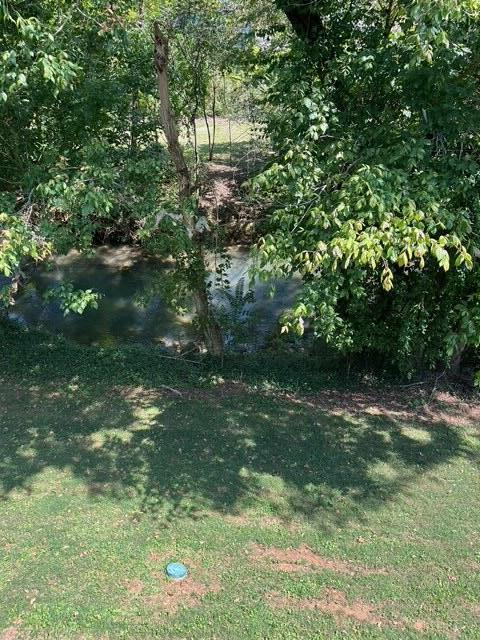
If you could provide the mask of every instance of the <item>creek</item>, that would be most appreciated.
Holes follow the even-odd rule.
[[[170,309],[158,291],[160,282],[171,266],[153,258],[145,256],[137,249],[126,246],[114,247],[104,246],[98,248],[93,256],[87,257],[76,252],[57,258],[50,267],[37,267],[30,273],[32,285],[27,287],[10,312],[10,318],[23,325],[62,335],[71,340],[88,345],[112,346],[129,343],[154,344],[178,350],[196,339],[191,314],[179,315]],[[249,326],[243,337],[243,349],[254,350],[262,346],[276,326],[280,316],[293,302],[300,286],[297,280],[275,282],[275,293],[271,295],[271,285],[256,280],[253,284],[255,298],[253,303],[248,303],[237,316],[237,321]],[[94,290],[102,294],[97,309],[88,309],[81,315],[72,313],[65,315],[57,302],[45,300],[44,294],[48,289],[69,281],[77,288]],[[228,273],[230,291],[234,292],[239,282],[248,290],[251,261],[248,249],[241,247],[230,247],[229,252],[231,263]],[[229,306],[223,293],[213,288],[213,298],[216,305]],[[144,295],[153,289],[158,292],[148,296]]]

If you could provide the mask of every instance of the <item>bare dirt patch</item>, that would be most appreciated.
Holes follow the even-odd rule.
[[[387,622],[383,617],[376,613],[374,605],[360,600],[356,600],[349,603],[344,592],[330,588],[326,588],[322,598],[296,598],[289,596],[284,596],[274,593],[267,595],[267,601],[271,607],[278,608],[292,608],[304,610],[317,610],[332,615],[337,621],[341,621],[346,618],[354,620],[357,622],[379,626],[386,624]]]
[[[241,186],[246,176],[240,167],[210,161],[206,167],[205,179],[206,187],[200,199],[200,205],[208,219],[220,223],[227,238],[231,243],[238,244],[246,243],[251,244],[255,236],[256,222],[260,213],[258,206],[254,206],[245,199]]]
[[[325,588],[321,598],[297,598],[290,596],[284,596],[274,592],[266,595],[267,603],[274,608],[280,608],[319,611],[333,616],[339,625],[347,619],[363,624],[370,624],[378,627],[387,626],[402,629],[409,627],[418,632],[422,633],[428,631],[428,625],[422,620],[418,620],[413,623],[407,623],[401,620],[389,620],[377,612],[379,607],[360,599],[348,601],[346,594],[342,591],[332,588]]]
[[[284,398],[294,403],[340,415],[347,413],[351,415],[360,415],[364,414],[402,421],[414,421],[418,424],[423,424],[434,428],[435,424],[444,424],[452,426],[474,427],[478,429],[480,422],[480,404],[476,399],[468,400],[441,391],[429,392],[427,388],[422,389],[418,388],[400,389],[383,389],[381,393],[371,389],[367,389],[355,391],[344,391],[330,390],[319,392],[311,396],[304,396],[289,393],[283,394]]]
[[[15,640],[18,636],[18,629],[15,627],[9,627],[0,633],[0,640]]]
[[[161,593],[157,594],[146,599],[147,604],[152,607],[159,608],[168,613],[175,613],[181,608],[191,608],[199,605],[204,596],[210,593],[218,593],[221,588],[218,582],[206,585],[196,581],[190,577],[183,581],[167,583]]]
[[[137,595],[139,594],[144,590],[145,586],[143,582],[141,580],[137,579],[131,579],[133,580],[129,580],[125,581],[125,585],[129,593],[133,595]]]
[[[417,620],[412,626],[412,628],[416,631],[422,632],[426,632],[428,630],[428,626],[427,623],[421,620]]]
[[[393,387],[389,389],[382,389],[381,393],[371,388],[364,388],[354,391],[324,390],[311,395],[274,392],[275,397],[302,406],[340,416],[345,415],[382,417],[401,422],[413,422],[425,429],[433,429],[439,424],[460,427],[471,427],[477,430],[480,423],[480,404],[476,398],[466,399],[444,391],[429,392],[427,387],[403,389]],[[139,387],[114,387],[115,392],[127,401],[142,406],[149,406],[156,401],[173,396],[180,396],[186,400],[203,400],[215,402],[223,398],[249,394],[251,391],[245,383],[227,380],[211,388],[199,389],[185,389],[177,390],[165,387],[150,389]],[[265,392],[265,396],[271,396],[273,392]]]
[[[317,554],[307,546],[303,545],[297,549],[280,549],[272,547],[264,547],[256,544],[251,546],[251,559],[265,561],[274,569],[285,572],[307,572],[317,570],[326,570],[351,576],[360,575],[386,575],[387,571],[382,568],[370,568],[362,566],[349,562],[341,560],[334,560],[322,557]]]
[[[210,162],[208,166],[208,173],[207,177],[208,183],[207,191],[202,197],[199,204],[210,213],[214,212],[230,203],[236,190],[238,178],[238,169],[227,164]]]

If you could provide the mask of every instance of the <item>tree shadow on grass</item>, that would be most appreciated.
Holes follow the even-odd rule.
[[[46,385],[29,388],[4,389],[1,438],[0,480],[5,500],[16,489],[28,489],[37,475],[47,468],[68,470],[85,484],[92,499],[112,498],[128,501],[128,509],[160,516],[165,522],[181,518],[196,518],[210,511],[236,515],[251,507],[288,521],[298,516],[314,520],[324,527],[362,518],[364,513],[394,499],[423,473],[455,457],[469,455],[469,449],[460,431],[452,425],[440,422],[418,422],[362,412],[353,416],[295,401],[258,394],[237,394],[223,397],[207,394],[203,397],[184,399],[139,389],[114,391],[110,388],[75,385],[47,394]]]

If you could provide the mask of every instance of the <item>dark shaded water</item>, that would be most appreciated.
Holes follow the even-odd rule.
[[[142,299],[144,293],[159,284],[169,265],[151,258],[147,258],[138,251],[129,247],[100,247],[91,259],[73,252],[58,259],[51,271],[40,267],[31,275],[35,286],[27,289],[10,313],[11,318],[24,325],[49,331],[83,344],[110,345],[129,343],[158,344],[170,348],[185,345],[194,339],[195,333],[191,323],[191,315],[178,315],[168,308],[160,295],[156,294],[145,303]],[[262,283],[255,283],[255,303],[246,306],[241,315],[250,326],[249,335],[242,338],[251,349],[259,347],[274,328],[282,312],[291,305],[298,289],[298,283],[290,281],[276,284],[276,292],[272,299],[269,294],[270,287]],[[69,314],[65,317],[57,302],[46,302],[43,297],[44,291],[62,282],[72,282],[76,288],[93,289],[103,294],[97,309],[88,309],[83,315]],[[250,262],[248,250],[241,248],[232,248],[229,279],[232,291],[243,278],[247,287]],[[225,301],[219,291],[215,295],[218,305]]]

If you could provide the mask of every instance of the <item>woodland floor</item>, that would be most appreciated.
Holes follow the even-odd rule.
[[[411,388],[376,387],[356,381],[347,387],[319,372],[316,364],[306,371],[295,361],[279,372],[272,357],[259,364],[214,371],[205,366],[174,362],[138,349],[112,351],[70,346],[54,340],[8,335],[1,342],[7,347],[0,364],[0,490],[0,639],[193,639],[478,638],[480,606],[479,404],[446,391],[427,394]],[[190,569],[190,576],[184,583],[168,583],[164,572],[167,561],[182,560]]]

